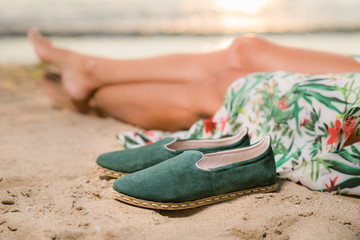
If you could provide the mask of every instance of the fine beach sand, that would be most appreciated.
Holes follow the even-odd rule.
[[[93,164],[98,154],[122,148],[115,138],[116,133],[137,128],[109,118],[99,118],[80,115],[55,106],[43,93],[37,84],[42,70],[36,67],[0,66],[0,233],[0,239],[231,239],[360,239],[360,198],[332,195],[310,191],[304,187],[288,181],[279,181],[279,188],[278,192],[244,196],[231,201],[184,211],[154,211],[131,206],[114,200],[111,192],[113,180],[100,176]]]

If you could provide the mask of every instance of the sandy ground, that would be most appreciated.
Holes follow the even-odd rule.
[[[38,87],[37,80],[40,75],[40,69],[33,67],[4,66],[0,68],[0,233],[0,239],[317,239],[360,239],[360,198],[331,195],[311,191],[297,184],[286,181],[279,181],[280,188],[277,192],[245,196],[234,200],[200,208],[175,212],[149,210],[131,206],[114,200],[111,191],[113,181],[100,176],[94,166],[94,162],[98,154],[112,150],[121,149],[115,138],[116,133],[136,128],[109,118],[98,118],[79,115],[54,106]]]

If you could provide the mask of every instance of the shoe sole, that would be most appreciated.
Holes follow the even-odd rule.
[[[104,168],[96,163],[95,165],[96,169],[97,169],[102,173],[108,176],[114,178],[118,178],[126,175],[129,173],[124,173],[111,170]]]
[[[276,191],[278,184],[274,184],[274,185],[243,190],[224,194],[192,201],[183,202],[177,203],[170,203],[154,202],[136,198],[123,194],[119,193],[115,190],[113,190],[116,199],[123,202],[133,205],[145,208],[163,210],[180,210],[193,208],[211,204],[220,202],[225,201],[236,198],[240,196],[249,194],[254,193],[264,193],[269,192]]]

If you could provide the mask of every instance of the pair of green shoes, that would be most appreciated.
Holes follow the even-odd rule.
[[[113,186],[115,195],[117,199],[126,203],[147,208],[169,210],[177,210],[191,208],[223,201],[235,198],[244,194],[275,191],[277,187],[276,180],[276,170],[273,152],[271,146],[271,140],[269,136],[265,137],[257,143],[250,145],[247,129],[242,129],[238,134],[227,138],[207,140],[179,140],[169,137],[163,139],[155,143],[134,149],[106,153],[99,156],[97,160],[97,168],[106,175],[117,178]]]

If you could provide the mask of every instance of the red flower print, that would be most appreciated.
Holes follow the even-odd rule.
[[[327,190],[330,194],[336,187],[335,184],[338,178],[338,176],[336,177],[332,180],[333,179],[329,178],[330,180],[330,188],[326,183],[325,185],[327,189]]]
[[[154,135],[153,131],[149,130],[145,130],[144,133],[148,136],[154,136]]]
[[[147,140],[146,145],[152,144],[154,142],[150,141],[148,141]]]
[[[204,120],[204,124],[206,133],[212,133],[210,134],[214,133],[212,132],[215,127],[216,129],[216,122],[211,121],[213,120],[213,117],[209,118],[211,119]]]
[[[281,110],[283,110],[287,108],[288,106],[288,104],[286,102],[286,97],[283,97],[283,100],[281,100],[279,99],[277,104],[277,108],[281,108]]]
[[[253,132],[249,132],[248,135],[249,135],[249,139],[251,139],[253,135]]]
[[[220,121],[221,127],[220,126],[221,131],[225,128],[226,124],[230,118],[231,117],[221,117]]]
[[[334,127],[330,127],[328,128],[328,132],[330,135],[329,139],[327,140],[327,144],[330,144],[337,143],[338,139],[338,137],[340,130],[341,126],[341,122],[337,119],[335,122],[335,126]]]
[[[345,138],[348,138],[351,134],[355,127],[356,123],[355,118],[352,118],[348,117],[344,125],[344,130]]]
[[[311,119],[304,119],[303,122],[300,122],[300,127],[305,127],[310,120]]]

